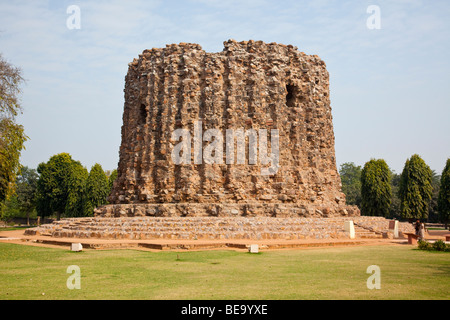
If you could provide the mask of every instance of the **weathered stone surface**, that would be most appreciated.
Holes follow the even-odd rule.
[[[132,239],[136,240],[155,239],[251,239],[255,240],[272,239],[349,239],[349,233],[345,231],[345,226],[349,221],[353,221],[355,225],[355,238],[381,238],[389,231],[389,220],[382,217],[335,217],[331,218],[315,217],[306,218],[300,217],[294,218],[264,217],[260,216],[252,217],[232,216],[234,217],[124,217],[108,218],[102,217],[80,218],[68,218],[38,227],[30,228],[25,231],[25,235],[49,235],[53,237],[116,239]],[[399,235],[414,232],[412,224],[404,222],[398,222]]]
[[[317,55],[307,55],[293,46],[252,40],[240,42],[229,40],[224,43],[224,51],[216,53],[207,53],[197,44],[184,43],[168,45],[164,48],[146,50],[130,63],[125,80],[125,99],[118,176],[109,199],[111,204],[97,209],[95,215],[107,217],[142,216],[258,216],[359,216],[358,207],[345,206],[345,196],[341,191],[341,182],[336,166],[329,88],[329,76],[324,62]],[[201,130],[218,129],[226,137],[226,129],[255,129],[277,129],[279,133],[279,168],[275,175],[261,175],[262,164],[235,164],[227,164],[225,157],[225,144],[223,164],[196,164],[192,153],[191,164],[174,164],[171,156],[175,142],[171,140],[172,131],[181,128],[187,129],[194,137],[194,124],[201,120]],[[210,142],[202,141],[203,150]]]
[[[347,220],[349,221],[345,221],[344,229],[349,235],[350,240],[355,238],[355,231],[354,224],[352,220]]]

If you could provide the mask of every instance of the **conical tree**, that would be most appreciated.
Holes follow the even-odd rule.
[[[69,187],[69,191],[65,210],[66,216],[75,217],[84,216],[84,207],[85,187],[87,182],[88,174],[89,174],[86,168],[81,165],[81,163],[74,163],[71,170],[71,174],[68,181]]]
[[[401,202],[400,209],[402,218],[409,219],[426,219],[428,216],[428,208],[432,193],[433,190],[431,182],[432,176],[432,172],[430,168],[419,155],[416,154],[406,161],[400,180],[399,191],[399,197]]]
[[[388,216],[391,203],[391,183],[390,185],[391,174],[388,166],[383,159],[377,159],[379,160],[372,159],[364,165],[364,167],[361,173],[361,211],[363,215],[374,216]]]
[[[114,181],[117,179],[118,173],[116,169],[114,169],[111,173],[108,179],[109,189],[109,194],[112,190]]]
[[[450,158],[446,161],[446,165],[442,173],[440,183],[440,187],[438,199],[438,205],[439,217],[442,222],[445,223],[446,227],[450,219]]]
[[[97,207],[106,204],[109,193],[109,186],[108,179],[100,164],[96,164],[92,167],[86,182],[85,195],[85,215],[89,216],[93,214],[93,210]]]

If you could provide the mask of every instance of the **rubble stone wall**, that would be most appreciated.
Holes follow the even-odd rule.
[[[97,216],[275,216],[359,216],[359,208],[346,205],[336,164],[329,87],[329,75],[324,62],[317,55],[307,55],[291,45],[253,41],[238,42],[231,40],[224,42],[223,52],[207,53],[198,44],[182,43],[146,50],[130,64],[125,80],[125,99],[118,176],[109,199],[110,204],[96,209]],[[277,129],[279,138],[279,166],[275,174],[263,175],[261,170],[268,165],[262,164],[260,153],[257,164],[250,164],[249,136],[246,140],[245,164],[236,164],[237,154],[234,163],[226,163],[226,141],[221,141],[224,151],[222,163],[198,163],[195,158],[195,140],[191,144],[190,164],[175,164],[172,157],[174,146],[181,141],[172,141],[172,133],[178,129],[187,129],[194,137],[196,126],[203,133],[209,129],[218,129],[226,138],[226,130],[267,130],[268,147],[271,148],[271,129]],[[202,141],[201,146],[203,151],[213,141]]]

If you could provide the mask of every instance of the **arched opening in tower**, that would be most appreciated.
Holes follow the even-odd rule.
[[[141,125],[145,124],[147,121],[147,114],[148,114],[146,109],[146,105],[141,103],[139,111],[138,124]]]
[[[289,107],[294,107],[295,105],[295,98],[297,90],[296,86],[287,84],[286,87],[287,94],[286,95],[286,105]]]

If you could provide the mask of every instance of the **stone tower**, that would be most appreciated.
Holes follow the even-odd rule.
[[[109,199],[110,204],[96,209],[96,216],[252,216],[257,215],[299,217],[360,215],[357,207],[346,205],[336,164],[329,90],[329,76],[324,62],[316,55],[307,55],[293,46],[252,40],[240,42],[231,40],[224,42],[223,52],[207,53],[197,44],[184,43],[168,45],[164,48],[146,50],[130,64],[125,80],[125,99],[118,176]],[[174,155],[180,155],[185,161],[176,163]],[[269,162],[264,162],[266,155],[275,156]],[[207,154],[216,161],[204,161]],[[267,150],[262,150],[263,141],[267,141]],[[263,173],[271,165],[273,170]],[[179,132],[188,133],[180,138]],[[237,134],[229,137],[229,131]],[[215,133],[214,138],[206,133]]]

